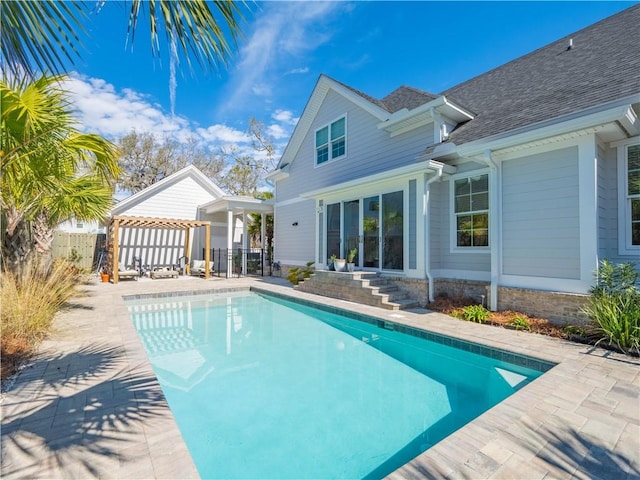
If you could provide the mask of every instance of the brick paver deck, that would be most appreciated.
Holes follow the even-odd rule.
[[[2,478],[198,478],[197,472],[168,407],[122,300],[123,295],[257,286],[323,303],[328,299],[295,291],[280,281],[181,278],[165,280],[124,281],[116,285],[96,283],[87,284],[85,295],[74,299],[75,304],[55,320],[55,332],[43,344],[36,359],[23,369],[2,400]],[[640,479],[640,360],[599,349],[537,335],[463,322],[428,311],[393,312],[342,301],[331,301],[339,307],[558,363],[556,367],[390,475],[390,478],[474,478],[540,479],[545,478]]]

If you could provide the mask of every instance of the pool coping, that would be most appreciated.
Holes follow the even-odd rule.
[[[118,454],[116,458],[89,449],[81,458],[73,454],[85,447],[87,432],[77,433],[81,420],[69,415],[66,406],[70,399],[77,400],[89,389],[100,389],[107,412],[118,413],[118,402],[142,402],[140,390],[128,396],[118,390],[122,375],[136,376],[153,374],[146,355],[130,320],[123,297],[133,295],[200,294],[206,290],[262,290],[319,304],[325,304],[360,315],[372,316],[407,328],[423,330],[462,341],[550,362],[557,366],[391,474],[388,478],[637,478],[640,474],[640,411],[640,360],[601,349],[528,333],[463,322],[441,314],[420,310],[395,312],[296,291],[278,280],[235,279],[228,281],[209,281],[177,282],[173,280],[122,282],[117,285],[89,284],[87,297],[78,299],[78,308],[62,314],[56,321],[57,331],[40,349],[40,364],[37,359],[18,376],[14,385],[4,396],[2,403],[2,478],[61,478],[87,476],[89,460],[95,477],[114,478],[198,478],[197,473],[168,407],[159,400],[156,414],[126,424],[114,422],[106,425],[97,444],[103,451],[110,448]],[[79,352],[89,345],[119,349],[122,353],[113,369],[80,379],[73,376],[73,357],[65,372],[57,352]],[[69,440],[60,448],[60,438],[71,433],[80,440]],[[145,393],[160,390],[156,383],[149,381]],[[42,407],[44,397],[53,405]]]

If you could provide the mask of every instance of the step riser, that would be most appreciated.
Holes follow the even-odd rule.
[[[360,272],[350,273],[318,271],[294,288],[305,292],[362,304],[374,306],[391,310],[399,310],[405,308],[412,308],[418,306],[418,302],[412,302],[406,293],[399,290],[397,286],[371,272]]]

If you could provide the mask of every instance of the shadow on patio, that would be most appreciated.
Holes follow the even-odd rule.
[[[145,459],[145,452],[133,447],[144,442],[143,421],[161,415],[169,409],[155,377],[151,373],[124,371],[121,350],[93,344],[77,352],[55,355],[42,355],[23,371],[14,389],[10,392],[2,406],[2,477],[33,477],[44,471],[57,471],[64,477],[116,475],[121,462],[129,461],[137,455]]]

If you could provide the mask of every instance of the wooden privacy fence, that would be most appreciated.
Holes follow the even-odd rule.
[[[86,233],[71,233],[56,231],[54,237],[52,252],[53,258],[74,258],[80,260],[75,262],[78,267],[92,271],[95,270],[101,248],[106,244],[106,234]]]

